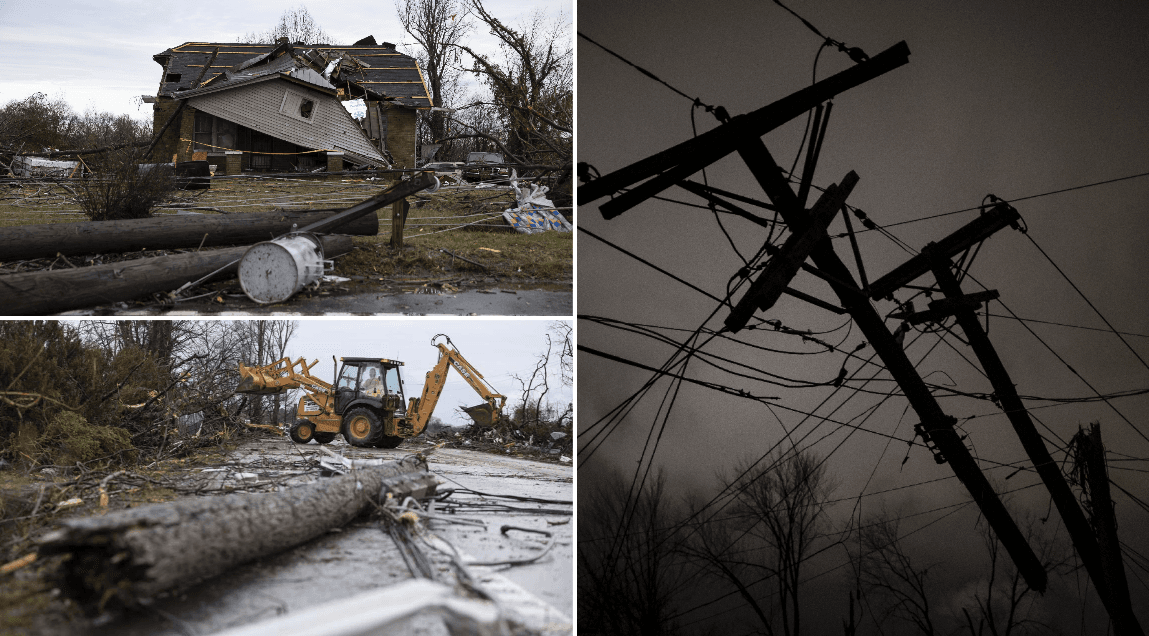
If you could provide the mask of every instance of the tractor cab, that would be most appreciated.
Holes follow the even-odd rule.
[[[405,403],[402,380],[399,367],[403,366],[403,362],[378,358],[344,357],[342,366],[337,377],[335,387],[335,411],[342,414],[353,405],[362,403],[381,410],[392,411],[400,417],[405,411]]]

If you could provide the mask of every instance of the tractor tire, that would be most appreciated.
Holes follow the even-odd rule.
[[[391,449],[398,447],[403,442],[404,438],[396,436],[381,435],[375,445],[380,448]]]
[[[301,444],[306,444],[312,440],[315,434],[314,424],[308,420],[304,419],[299,421],[289,429],[290,438],[296,443]]]
[[[333,441],[336,437],[336,433],[325,432],[316,432],[313,436],[315,440],[318,444],[327,444]]]
[[[373,446],[382,438],[382,426],[376,414],[366,408],[356,408],[346,413],[343,419],[343,434],[348,443],[354,446],[366,447]]]

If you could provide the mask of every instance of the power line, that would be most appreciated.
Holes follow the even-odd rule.
[[[1029,232],[1024,232],[1024,234],[1029,240],[1066,281],[1101,319],[1109,328],[1133,354],[1147,370],[1149,365],[1132,347],[1100,311],[1068,276],[1038,244]]]
[[[685,98],[693,103],[696,103],[703,107],[709,112],[713,112],[715,107],[702,103],[699,98],[693,98],[684,92],[668,83],[649,71],[612,50],[579,31],[577,35],[623,62],[649,78],[661,84],[675,93]]]
[[[1091,183],[1007,200],[1003,200],[1004,203],[1014,203],[1099,186],[1149,176],[1149,172],[1135,174]],[[956,214],[981,210],[981,205],[953,211],[930,215],[908,220],[878,226],[878,228],[886,229],[902,225],[935,219]],[[847,234],[838,234],[838,238],[847,236]]]
[[[1025,322],[1051,325],[1084,330],[1088,330],[1109,333],[1113,331],[1110,329],[1104,329],[1063,323],[1029,318],[1023,318],[1008,315],[991,313],[982,314],[992,317],[1010,319]],[[1116,332],[1122,335],[1133,336],[1144,338],[1149,338],[1149,335],[1145,334],[1130,332],[1123,332]]]

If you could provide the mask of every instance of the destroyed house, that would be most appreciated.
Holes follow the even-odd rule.
[[[415,168],[416,111],[431,108],[431,100],[416,59],[398,52],[391,43],[376,44],[370,36],[351,46],[306,45],[282,41],[275,44],[185,43],[152,56],[164,71],[153,108],[155,131],[164,128],[153,157],[173,157],[178,161],[207,158],[219,173],[236,174],[246,171],[306,172],[319,169],[340,170],[344,164],[378,167]],[[358,119],[343,104],[352,100]]]

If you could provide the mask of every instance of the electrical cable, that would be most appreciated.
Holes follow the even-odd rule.
[[[1133,354],[1148,371],[1149,365],[1123,337],[1110,322],[1058,265],[1053,260],[1049,255],[1035,240],[1029,232],[1023,232],[1024,236],[1029,239],[1032,245],[1038,250],[1063,278],[1078,294],[1101,319],[1109,328]]]

